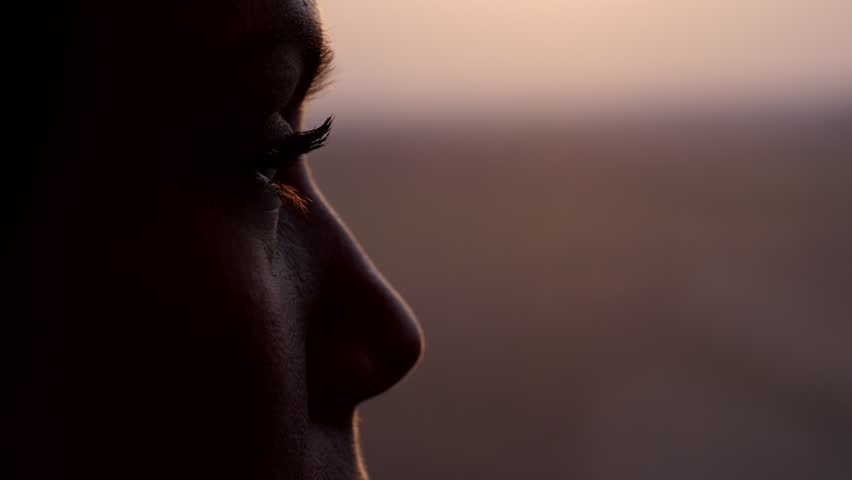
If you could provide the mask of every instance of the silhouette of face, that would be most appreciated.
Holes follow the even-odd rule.
[[[60,298],[51,317],[60,319],[63,347],[54,355],[63,372],[62,407],[65,468],[69,478],[122,478],[353,479],[362,477],[354,420],[357,405],[394,385],[413,367],[421,353],[421,332],[408,308],[374,268],[313,183],[305,157],[283,158],[277,172],[259,159],[280,140],[301,129],[302,104],[324,60],[322,34],[314,2],[299,0],[150,1],[143,4],[92,0],[80,11],[78,36],[59,86],[67,102],[51,122],[45,150],[52,166],[43,175],[51,195],[41,199],[39,244],[49,249],[50,287]],[[267,177],[296,190],[308,203],[304,212],[289,198],[282,201]]]

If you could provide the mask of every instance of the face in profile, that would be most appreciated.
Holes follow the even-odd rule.
[[[314,2],[303,0],[152,1],[141,4],[88,0],[68,20],[70,34],[56,42],[63,62],[47,81],[57,99],[51,116],[36,126],[39,166],[43,169],[32,218],[31,265],[42,291],[52,291],[46,309],[63,345],[50,356],[62,379],[55,406],[62,420],[63,472],[70,478],[124,478],[355,479],[363,476],[354,424],[358,404],[394,386],[413,366],[421,354],[421,333],[409,309],[370,262],[314,185],[305,154],[327,140],[329,125],[302,126],[304,101],[322,85],[332,59]]]

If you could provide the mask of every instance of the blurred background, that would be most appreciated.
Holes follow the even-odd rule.
[[[322,0],[326,21],[338,57],[333,86],[310,105],[309,122],[337,114],[332,143],[311,160],[319,184],[375,261],[417,312],[427,336],[427,352],[418,370],[392,392],[363,406],[362,434],[368,467],[374,480],[567,478],[574,479],[675,479],[852,478],[852,6],[848,0],[454,0]]]

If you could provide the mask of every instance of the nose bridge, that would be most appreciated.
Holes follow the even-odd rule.
[[[333,252],[328,258],[320,291],[308,322],[308,381],[312,414],[325,417],[350,415],[357,404],[390,388],[411,370],[422,354],[422,336],[419,325],[409,307],[378,271],[362,250],[352,235],[329,209],[323,235],[330,241]]]

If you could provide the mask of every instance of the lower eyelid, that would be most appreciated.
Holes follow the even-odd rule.
[[[311,200],[307,197],[301,194],[296,188],[274,179],[269,182],[283,204],[288,205],[303,215],[307,215]]]
[[[270,178],[260,173],[256,173],[256,179],[259,198],[256,202],[261,205],[263,210],[280,210],[282,207],[287,206],[302,215],[306,215],[311,201],[309,198],[299,192],[297,188],[290,185],[280,178]]]

